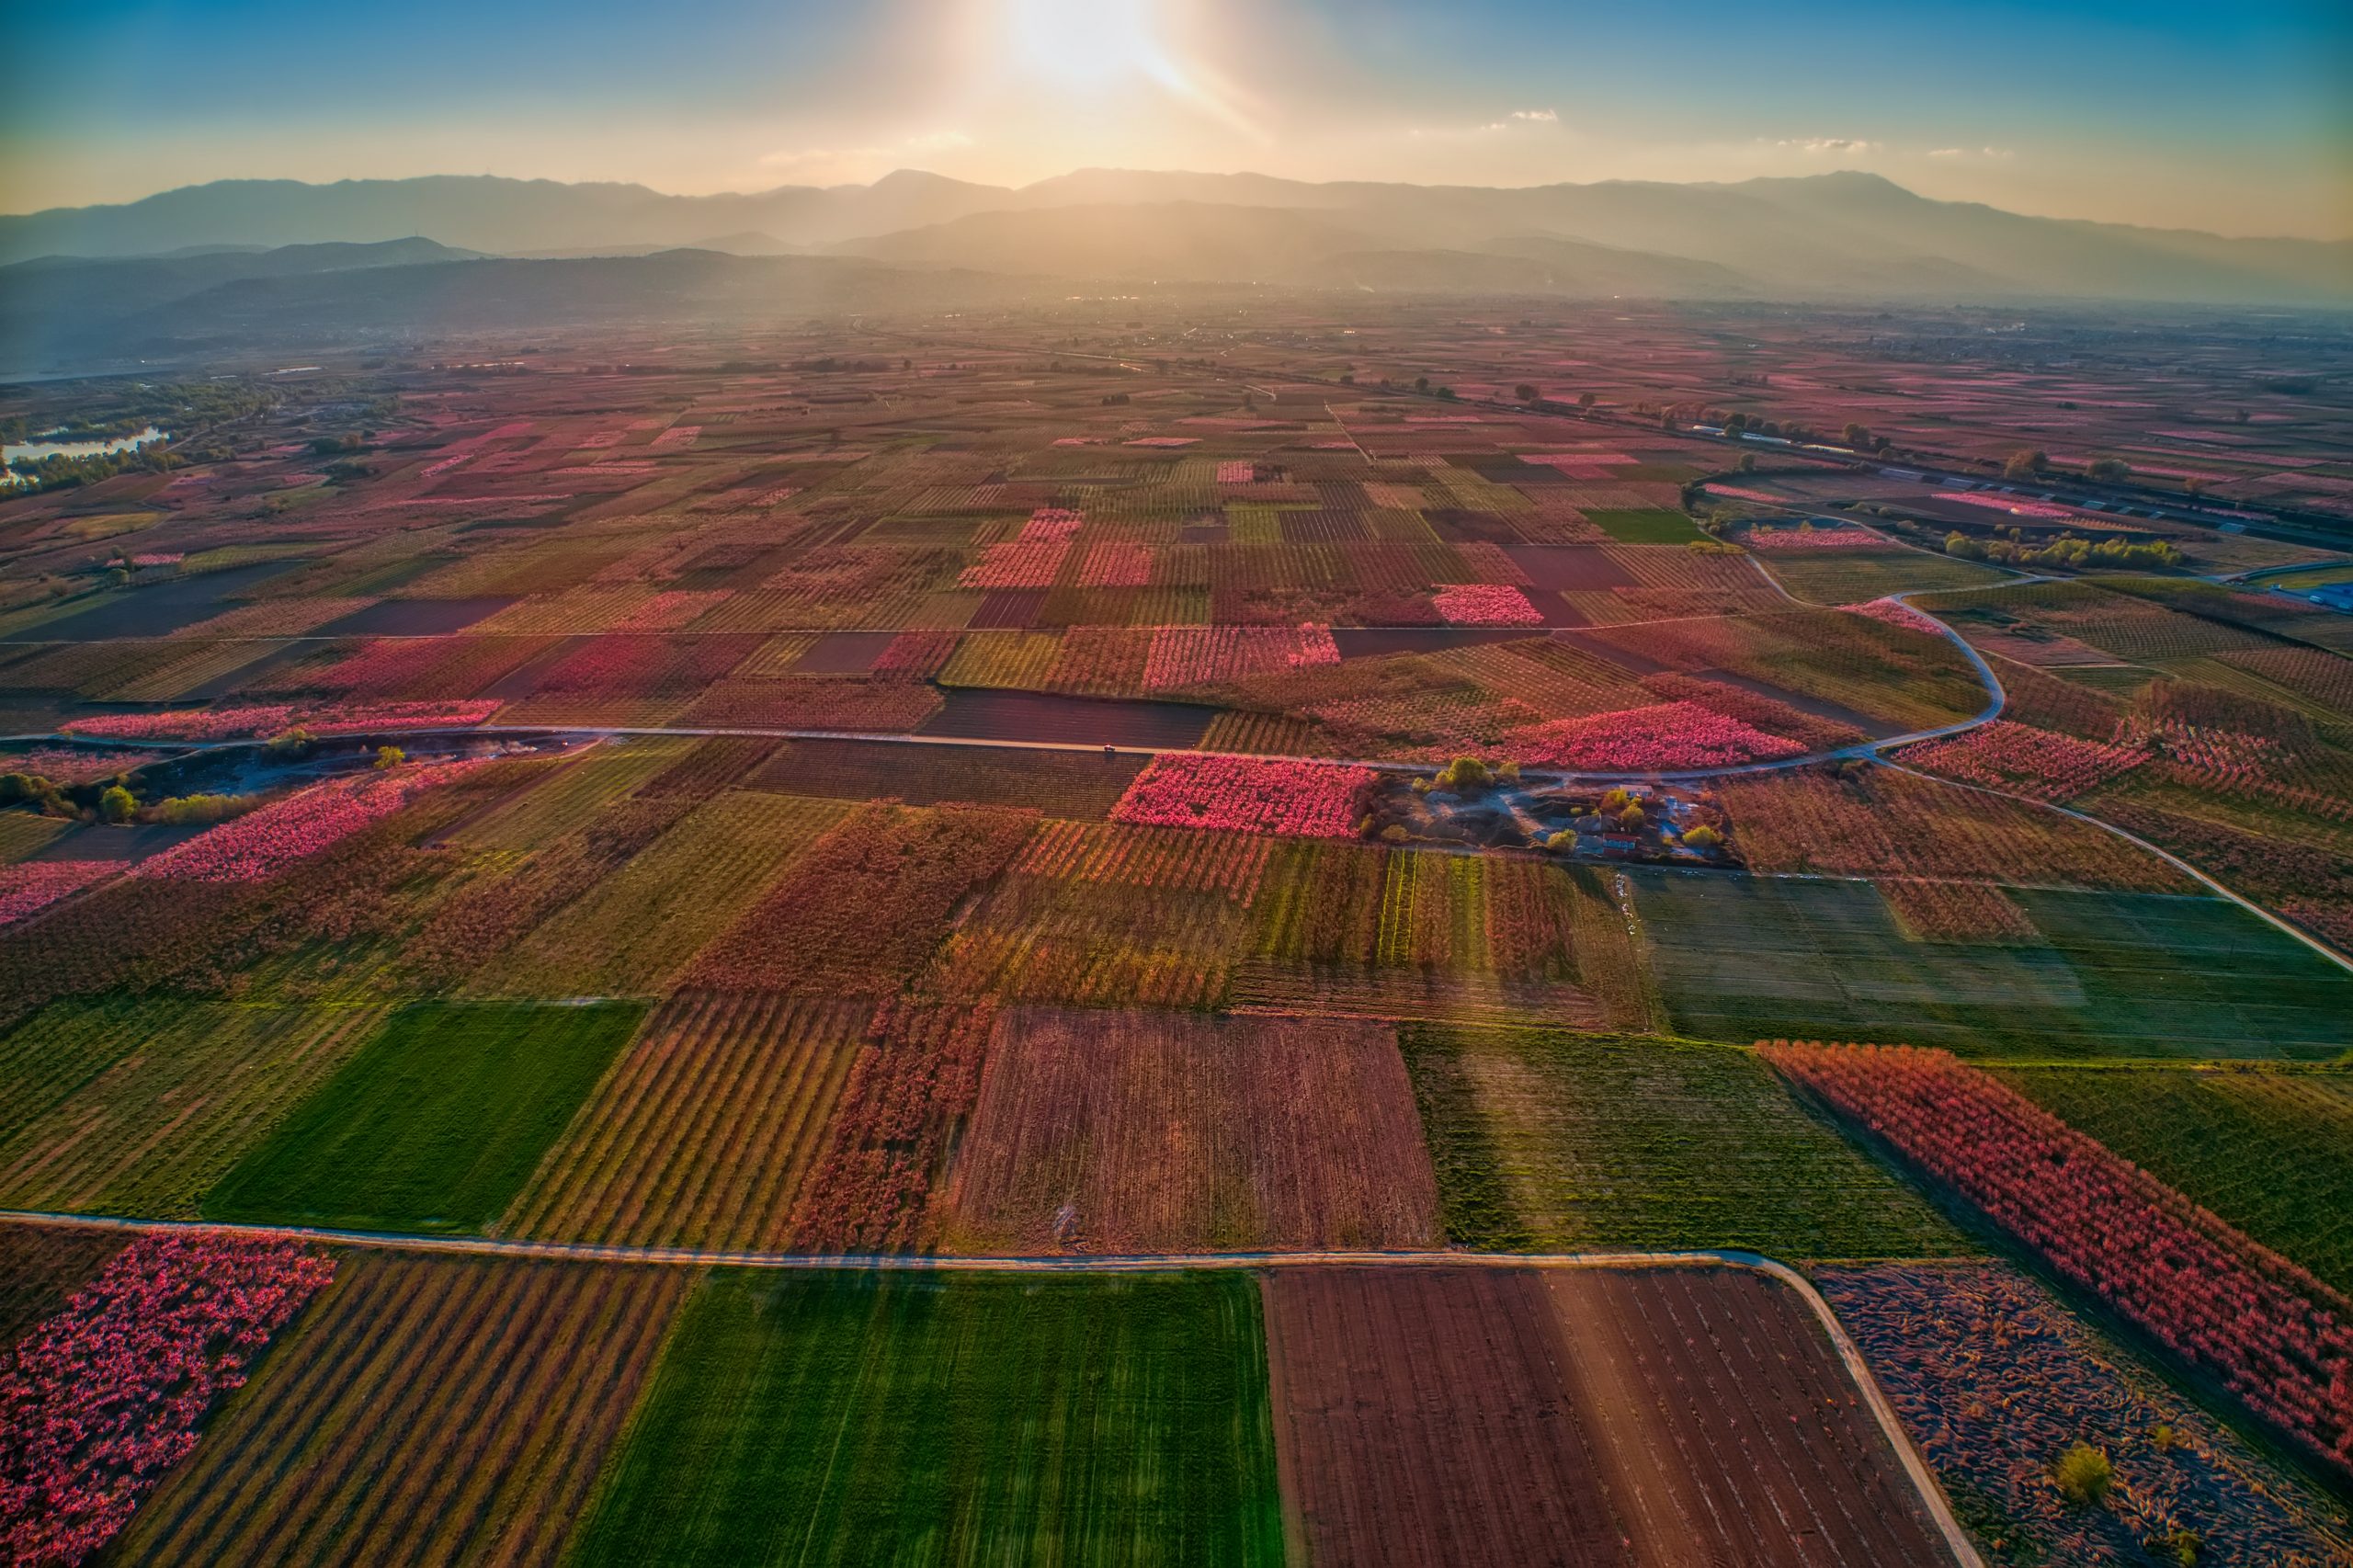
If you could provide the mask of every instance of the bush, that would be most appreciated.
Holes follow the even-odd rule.
[[[388,770],[400,766],[407,760],[406,755],[402,748],[390,744],[379,746],[374,767],[380,770]]]
[[[261,803],[259,797],[217,794],[198,794],[165,800],[150,812],[151,821],[176,825],[220,823],[255,809]]]
[[[1722,842],[1722,835],[1712,826],[1703,824],[1688,829],[1682,836],[1682,842],[1688,847],[1704,850],[1717,848]]]
[[[1483,761],[1475,756],[1456,756],[1437,775],[1432,786],[1436,790],[1465,795],[1473,794],[1491,787],[1495,781],[1495,777]]]
[[[2079,1506],[2093,1506],[2103,1501],[2114,1483],[2112,1463],[2104,1453],[2078,1442],[2061,1455],[2053,1467],[2053,1479],[2069,1501]]]
[[[125,824],[131,820],[137,810],[137,801],[130,790],[119,784],[106,790],[100,797],[98,804],[99,813],[103,820],[111,824]]]

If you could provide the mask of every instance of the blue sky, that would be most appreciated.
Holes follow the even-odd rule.
[[[34,5],[3,0],[13,69],[0,106],[0,210],[127,199],[196,180],[239,176],[324,179],[452,172],[633,180],[680,192],[865,180],[903,165],[1011,185],[1091,165],[1255,170],[1302,178],[1385,178],[1503,184],[1611,178],[1722,179],[1868,167],[1928,194],[2042,212],[2252,233],[2353,235],[2353,6],[2276,0],[2234,4],[1588,5],[1580,0],[725,0],[683,6],[415,1],[365,8],[264,2]]]

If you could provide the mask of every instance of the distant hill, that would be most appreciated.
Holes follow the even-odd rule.
[[[1259,176],[1086,169],[1013,190],[904,170],[870,185],[681,198],[634,186],[451,176],[312,186],[288,181],[229,181],[176,190],[128,204],[0,217],[0,262],[46,256],[146,256],[187,249],[381,243],[421,235],[471,251],[529,256],[641,255],[688,244],[752,256],[832,249],[912,267],[982,267],[1023,276],[1184,278],[1203,281],[1578,294],[1890,300],[2099,299],[2228,303],[2353,304],[2353,243],[2247,239],[2022,216],[1977,204],[1930,200],[1867,173],[1692,185],[1619,181],[1505,189],[1369,182],[1303,183]]]
[[[1876,176],[1849,173],[1715,186],[1620,182],[1506,189],[1360,183],[1304,184],[1258,176],[1088,170],[1012,191],[905,172],[867,186],[703,198],[669,197],[636,187],[458,177],[313,185],[227,181],[117,206],[1,219],[0,315],[0,378],[239,352],[267,344],[412,338],[444,332],[623,321],[687,323],[1013,301],[1092,281],[1473,296],[1962,302],[2072,301],[2353,306],[2353,244],[2222,237],[2019,216],[1980,205],[1927,200]]]
[[[0,219],[0,263],[51,254],[105,256],[149,255],[192,245],[290,245],[335,241],[367,243],[425,235],[466,249],[503,254],[675,248],[722,235],[759,234],[787,244],[830,241],[935,222],[1004,202],[1010,192],[906,171],[870,185],[827,188],[790,187],[755,195],[680,197],[626,184],[577,184],[480,176],[436,176],[402,180],[355,180],[318,186],[282,180],[231,180],[177,189],[123,205],[57,210]]]
[[[1002,277],[943,269],[912,274],[850,257],[743,257],[676,249],[644,256],[572,259],[452,258],[368,267],[261,267],[162,297],[144,270],[186,262],[32,263],[0,270],[0,377],[84,372],[129,361],[170,361],[347,342],[404,342],[439,335],[627,323],[773,322],[843,312],[973,307],[1011,301],[1025,287]],[[52,272],[90,290],[78,309],[17,309],[39,290],[18,285]],[[138,284],[108,298],[104,282],[118,272]],[[280,251],[223,259],[267,263]]]

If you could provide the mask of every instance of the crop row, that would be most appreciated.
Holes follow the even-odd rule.
[[[853,813],[801,854],[737,923],[706,948],[685,977],[689,987],[727,990],[803,990],[833,993],[887,994],[911,974],[936,941],[952,910],[970,891],[994,877],[1018,850],[1039,820],[1032,813],[953,805],[924,811],[872,804]]]
[[[826,1151],[810,1176],[793,1221],[793,1250],[844,1254],[926,1249],[938,1233],[935,1191],[955,1141],[975,1101],[996,1012],[989,1001],[972,1007],[926,1007],[894,1000],[884,1002],[870,1031],[878,1041],[860,1051],[833,1120]]]
[[[37,1326],[0,1368],[0,1546],[15,1563],[75,1563],[98,1551],[119,1533],[147,1494],[197,1446],[196,1430],[219,1397],[236,1388],[273,1337],[334,1275],[334,1265],[298,1243],[195,1233],[141,1237],[123,1249],[55,1314]]]
[[[2218,1378],[2252,1409],[2320,1455],[2353,1473],[2353,1306],[2302,1269],[2260,1245],[1992,1078],[1942,1051],[1902,1048],[1776,1044],[1763,1050],[1775,1068],[1866,1125],[1937,1180],[1949,1184],[2077,1285],[2090,1291],[2184,1359]]]
[[[1170,752],[1155,756],[1113,808],[1113,820],[1142,825],[1176,826],[1322,837],[1350,837],[1374,776],[1370,769],[1324,764]]]
[[[1996,943],[2036,943],[2041,937],[2026,913],[1997,887],[1981,882],[1886,878],[1874,881],[1900,926],[1916,940]]]
[[[1804,743],[1765,733],[1741,721],[1692,701],[1675,701],[1577,718],[1553,720],[1516,729],[1504,738],[1513,759],[1530,765],[1584,773],[1639,773],[1696,770],[1804,756]]]

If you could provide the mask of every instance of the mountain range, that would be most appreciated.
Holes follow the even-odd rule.
[[[1352,182],[1313,184],[1258,176],[1088,169],[1013,189],[904,170],[867,185],[687,198],[636,186],[446,176],[327,184],[232,179],[123,203],[0,217],[0,372],[229,335],[245,325],[284,331],[312,314],[341,327],[406,331],[633,316],[643,319],[1007,298],[1085,280],[1529,297],[1951,302],[2072,301],[2323,306],[2353,305],[2353,242],[2240,238],[2020,215],[1977,204],[1931,200],[1863,172],[1694,185],[1619,181],[1506,188]]]
[[[226,181],[174,190],[131,203],[0,217],[0,264],[50,256],[122,258],[203,247],[270,247],[428,238],[449,246],[506,256],[608,255],[685,247],[747,254],[840,251],[912,265],[954,264],[1019,274],[1358,287],[1392,279],[1552,292],[1779,297],[2089,298],[2232,302],[2333,302],[2353,298],[2353,243],[2221,236],[2017,215],[1982,205],[1928,200],[1877,176],[1850,172],[1717,185],[1615,181],[1502,189],[1358,182],[1313,184],[1248,175],[1086,170],[1012,189],[904,170],[868,185],[686,198],[634,186],[448,176],[314,185],[286,181]]]

